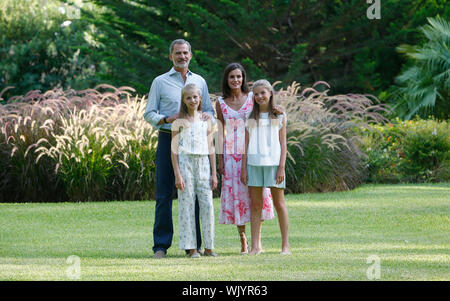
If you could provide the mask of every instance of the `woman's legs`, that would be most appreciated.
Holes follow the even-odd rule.
[[[290,246],[289,243],[289,225],[288,212],[284,196],[284,189],[281,189],[272,187],[271,190],[274,206],[277,212],[278,219],[281,233],[282,241],[282,253],[289,253]]]
[[[251,249],[250,254],[258,254],[262,252],[261,239],[261,230],[262,222],[261,218],[262,214],[262,207],[263,203],[262,194],[262,187],[258,187],[248,186],[251,200],[251,237],[252,245]]]

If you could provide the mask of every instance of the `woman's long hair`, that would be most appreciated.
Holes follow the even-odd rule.
[[[240,70],[242,74],[242,80],[241,91],[246,94],[248,94],[249,90],[247,79],[246,72],[244,68],[241,64],[237,63],[231,63],[225,68],[222,79],[222,89],[223,99],[227,98],[231,96],[231,89],[228,84],[228,77],[230,72],[236,69]]]

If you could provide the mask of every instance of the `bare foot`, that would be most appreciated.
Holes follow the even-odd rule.
[[[281,256],[282,255],[291,255],[290,249],[289,247],[286,247],[282,248]]]
[[[262,253],[264,251],[261,249],[252,249],[249,253],[249,255],[258,255]]]

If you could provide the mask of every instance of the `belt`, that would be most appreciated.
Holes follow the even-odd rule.
[[[170,134],[172,134],[171,130],[163,129],[159,129],[159,132]]]

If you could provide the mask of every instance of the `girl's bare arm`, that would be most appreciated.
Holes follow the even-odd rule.
[[[282,182],[284,180],[285,176],[285,167],[287,152],[287,148],[286,127],[286,118],[283,117],[283,123],[281,128],[279,132],[279,140],[281,148],[281,152],[280,161],[276,177],[276,183],[278,184]]]
[[[218,137],[217,141],[219,166],[219,172],[220,174],[224,174],[224,159],[223,155],[224,151],[223,149],[224,143],[224,129],[225,123],[223,115],[221,111],[220,105],[219,101],[216,101],[216,105],[217,119],[219,121],[217,124],[218,133]]]
[[[245,185],[247,185],[248,181],[247,166],[247,158],[249,139],[249,134],[247,128],[245,131],[245,149],[244,154],[242,154],[241,176],[241,182]]]
[[[208,136],[209,158],[211,170],[211,188],[212,190],[216,189],[218,182],[216,170],[216,165],[215,150],[214,146],[212,128],[212,124],[210,120],[208,120]]]
[[[179,150],[179,126],[176,121],[172,126],[172,132],[171,153],[171,157],[175,178],[175,185],[177,189],[184,190],[184,188],[185,184],[180,172],[178,156]]]

